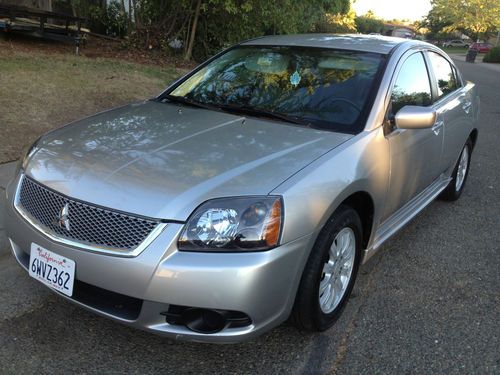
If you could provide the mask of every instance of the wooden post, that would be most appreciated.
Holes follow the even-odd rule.
[[[46,20],[46,17],[44,16],[40,16],[40,30],[42,34],[44,32],[44,28]]]

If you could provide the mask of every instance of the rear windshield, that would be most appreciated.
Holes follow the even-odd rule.
[[[288,116],[301,120],[304,124],[331,130],[353,133],[363,129],[363,114],[366,113],[370,95],[384,59],[383,55],[365,52],[316,48],[291,47],[241,46],[230,50],[203,67],[172,90],[169,95],[178,96],[207,105],[251,108]]]

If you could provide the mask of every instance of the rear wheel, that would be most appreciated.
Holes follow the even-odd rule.
[[[361,239],[362,227],[360,218],[355,210],[347,206],[340,206],[319,235],[304,270],[292,313],[292,320],[298,328],[311,331],[322,331],[331,327],[339,317],[352,291],[357,273],[361,254]]]
[[[472,143],[469,138],[463,148],[452,175],[452,179],[449,184],[442,193],[440,197],[445,200],[454,201],[458,199],[461,195],[464,189],[469,170],[471,153],[472,151]]]

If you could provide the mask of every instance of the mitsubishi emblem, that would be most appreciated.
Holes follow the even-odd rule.
[[[57,222],[60,228],[67,229],[65,230],[70,231],[69,211],[69,203],[66,203],[61,209],[60,214],[59,212],[58,222]]]

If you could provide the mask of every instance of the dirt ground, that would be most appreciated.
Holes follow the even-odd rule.
[[[182,59],[181,56],[169,55],[153,49],[148,51],[131,49],[126,48],[125,44],[119,40],[103,39],[96,36],[86,36],[86,42],[80,47],[80,55],[91,58],[111,58],[148,65],[180,68],[181,69],[190,69],[197,65],[193,62],[188,62]],[[5,47],[5,49],[11,48],[19,52],[57,54],[75,54],[76,50],[74,43],[65,43],[26,36],[22,34],[12,34],[0,33],[0,55]]]
[[[153,52],[128,51],[122,48],[121,43],[93,38],[82,48],[80,56],[75,56],[75,45],[0,34],[0,163],[18,159],[24,147],[32,142],[41,134],[72,121],[106,109],[127,103],[147,99],[159,94],[170,82],[184,73],[193,66],[173,57],[167,58]]]

